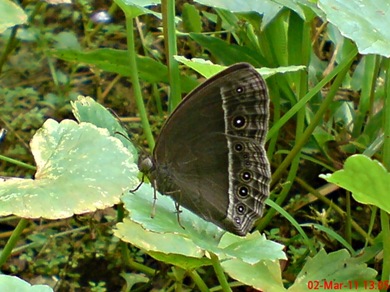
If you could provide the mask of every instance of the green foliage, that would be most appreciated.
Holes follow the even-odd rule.
[[[321,0],[319,3],[319,7],[326,13],[326,17],[328,21],[338,27],[344,36],[353,40],[358,47],[361,54],[376,54],[387,57],[390,57],[390,34],[387,26],[389,23],[388,16],[388,12],[385,7],[389,8],[389,3],[382,1],[369,0],[367,1],[358,1],[358,6],[355,1],[329,0]],[[370,18],[370,22],[366,20]]]
[[[27,18],[27,14],[17,5],[16,4],[9,1],[1,1],[0,4],[0,9],[2,12],[2,20],[0,23],[0,33],[4,32],[7,28],[11,27],[18,24],[22,24],[26,22]]]
[[[290,287],[289,291],[299,291],[310,290],[310,283],[314,283],[319,282],[324,288],[327,283],[334,287],[329,290],[338,290],[335,285],[341,284],[343,288],[352,290],[363,291],[367,289],[364,286],[364,282],[375,277],[377,273],[374,269],[368,269],[364,263],[360,262],[358,258],[351,258],[346,250],[341,250],[327,255],[324,250],[320,250],[313,258],[309,258],[297,278],[298,280]]]
[[[376,206],[390,213],[390,173],[386,170],[384,166],[377,161],[371,159],[364,155],[354,155],[345,160],[344,169],[335,172],[329,176],[322,175],[323,178],[330,182],[340,186],[347,190],[351,191],[355,200],[363,204],[368,204]]]
[[[107,132],[88,123],[77,124],[73,121],[65,120],[59,124],[49,118],[31,141],[31,148],[37,164],[37,171],[34,179],[10,179],[0,185],[0,214],[4,216],[13,214],[26,218],[44,218],[53,219],[66,218],[76,214],[81,214],[99,209],[103,209],[119,202],[120,195],[131,185],[136,185],[135,179],[137,166],[132,161],[132,157],[117,139],[109,136]],[[84,195],[81,201],[75,189]],[[119,167],[109,168],[110,165]]]
[[[198,1],[177,5],[175,14],[173,2],[163,1],[160,9],[159,1],[116,1],[109,9],[115,23],[96,24],[89,17],[96,7],[87,1],[75,1],[74,6],[54,5],[40,2],[18,5],[8,0],[0,2],[0,45],[5,49],[0,52],[0,129],[5,128],[8,133],[0,143],[0,175],[11,177],[30,177],[33,158],[37,167],[34,179],[8,179],[0,183],[0,214],[24,217],[17,223],[10,224],[13,217],[3,218],[12,234],[0,255],[2,272],[32,280],[36,274],[71,279],[71,285],[61,287],[65,291],[84,288],[89,291],[114,291],[136,289],[197,290],[220,289],[227,291],[234,286],[250,286],[263,291],[305,291],[314,289],[313,283],[343,283],[363,292],[366,281],[388,280],[390,272],[390,241],[388,200],[390,159],[389,54],[389,12],[387,0],[250,1],[232,0]],[[222,68],[213,64],[229,65],[241,61],[252,63],[267,79],[272,107],[267,153],[273,166],[273,194],[265,215],[258,226],[269,239],[256,232],[241,239],[225,232],[185,210],[179,214],[180,227],[172,200],[158,194],[155,217],[151,219],[154,191],[145,183],[135,194],[127,192],[138,184],[136,165],[137,152],[122,126],[104,107],[110,107],[120,116],[138,115],[142,122],[129,123],[127,118],[120,119],[132,130],[129,136],[153,146],[153,138],[165,114],[173,109],[181,93],[189,92],[198,82],[196,72],[208,77]],[[53,228],[24,218],[45,218],[58,219],[106,208],[118,203],[121,196],[124,205],[117,205],[114,213],[97,218],[76,216],[77,225],[63,220]],[[102,268],[122,277],[122,283],[112,283],[115,277],[87,277],[98,270],[101,258],[107,259]],[[34,289],[21,280],[1,275],[0,285],[16,285],[18,291]],[[22,253],[9,257],[18,240],[26,242]],[[334,174],[320,176],[340,187],[337,191],[318,176],[329,171]],[[120,259],[129,270],[113,269]],[[98,103],[89,98],[78,98],[79,94],[95,96]],[[76,238],[65,238],[67,233],[84,235]],[[49,239],[59,236],[64,238],[55,244]],[[68,262],[70,244],[74,257]],[[78,122],[70,121],[71,109]],[[29,223],[28,236],[21,235]],[[288,258],[286,267],[278,261]],[[140,127],[145,135],[136,136]],[[378,253],[383,261],[377,262]]]
[[[20,279],[14,276],[0,275],[0,290],[3,291],[7,291],[34,292],[51,292],[54,290],[53,289],[46,285],[31,285],[27,282]]]
[[[273,261],[280,259],[284,259],[284,254],[282,251],[282,246],[274,242],[268,241],[257,233],[245,238],[238,237],[223,231],[213,224],[205,221],[187,210],[183,209],[180,214],[180,226],[172,216],[175,210],[175,205],[171,198],[164,196],[159,196],[157,202],[155,219],[150,217],[150,213],[153,202],[152,190],[150,186],[144,185],[136,193],[124,195],[122,198],[126,208],[130,213],[129,217],[131,221],[127,220],[118,224],[115,234],[123,240],[130,242],[134,245],[143,248],[144,242],[148,241],[148,247],[147,252],[151,252],[153,257],[161,257],[161,253],[165,255],[167,261],[170,255],[174,257],[180,255],[192,258],[193,261],[187,259],[181,267],[187,269],[191,269],[205,265],[210,265],[212,262],[202,257],[208,252],[212,252],[225,260],[232,258],[237,258],[249,264],[253,264],[265,259]],[[169,262],[176,262],[172,258]],[[202,259],[200,261],[194,258]]]

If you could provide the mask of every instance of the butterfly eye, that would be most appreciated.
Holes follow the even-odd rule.
[[[249,191],[248,187],[244,186],[240,186],[238,189],[238,196],[241,196],[239,197],[244,198],[248,196],[249,195]]]
[[[240,86],[236,88],[236,92],[240,94],[244,92],[244,88]]]
[[[237,141],[234,145],[234,150],[237,152],[241,152],[244,148],[243,144],[242,144],[238,142]]]
[[[242,116],[237,116],[235,117],[234,117],[232,122],[232,126],[237,129],[241,129],[241,128],[245,127],[246,123],[246,119]]]
[[[244,205],[242,204],[238,204],[236,208],[237,213],[241,215],[243,215],[245,213],[246,209]]]
[[[247,182],[251,180],[252,178],[252,173],[248,171],[245,171],[241,173],[241,176],[242,180]]]

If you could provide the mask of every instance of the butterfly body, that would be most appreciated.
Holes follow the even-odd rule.
[[[161,193],[171,196],[178,204],[187,208],[203,218],[216,224],[224,229],[239,235],[245,235],[262,215],[265,199],[269,196],[270,168],[264,147],[265,138],[268,128],[268,112],[269,100],[265,82],[251,65],[244,63],[238,63],[209,79],[187,95],[170,116],[162,128],[152,156],[149,161],[150,167],[148,174],[150,179]]]

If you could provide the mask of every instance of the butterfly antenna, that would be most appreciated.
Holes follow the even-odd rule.
[[[128,131],[128,129],[124,123],[123,124],[120,118],[116,112],[112,109],[111,108],[107,108],[107,109],[116,119],[121,126],[121,127],[127,131]],[[127,140],[131,142],[133,141],[127,136],[128,135],[121,133],[123,132],[115,131],[114,134],[118,134],[120,135]]]
[[[121,132],[117,131],[115,131],[114,134],[117,134],[121,136],[127,140],[131,142],[132,142],[130,138],[126,135]]]
[[[134,139],[130,138],[129,137],[127,133],[124,133],[119,131],[115,131],[114,134],[117,134],[121,136],[128,141],[134,144],[135,144],[135,148],[139,151],[137,152],[144,152],[142,148],[137,145],[137,143],[134,143]],[[124,123],[122,123],[121,119],[113,109],[109,108],[107,108],[109,111],[116,119],[123,129],[124,129],[128,132],[130,131]]]

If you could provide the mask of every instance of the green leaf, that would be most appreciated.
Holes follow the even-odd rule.
[[[153,189],[148,185],[144,184],[135,193],[123,195],[122,199],[125,207],[129,212],[129,218],[118,224],[114,234],[121,239],[138,247],[156,259],[176,265],[186,269],[194,268],[210,264],[210,260],[204,256],[211,252],[216,254],[220,260],[236,259],[249,264],[255,264],[267,260],[273,260],[286,259],[283,250],[283,245],[267,240],[257,232],[249,234],[245,237],[240,237],[222,230],[214,224],[207,222],[191,212],[182,207],[179,215],[180,225],[177,219],[175,204],[170,197],[157,194],[156,208],[154,218],[151,218],[153,203]]]
[[[352,192],[354,199],[359,202],[365,204],[371,204],[376,206],[389,213],[390,213],[390,174],[382,164],[375,160],[373,160],[364,155],[354,155],[345,160],[344,169],[337,171],[332,174],[320,175],[320,177],[326,180]]]
[[[100,128],[106,128],[111,136],[118,138],[122,142],[124,146],[128,148],[133,155],[134,161],[138,161],[138,152],[134,145],[130,141],[130,139],[127,132],[113,115],[105,108],[90,97],[79,96],[77,101],[72,102],[71,100],[72,111],[75,117],[79,123],[84,122],[90,123]]]
[[[264,25],[266,25],[273,20],[276,15],[283,9],[283,6],[275,1],[265,0],[253,0],[249,1],[235,0],[215,0],[211,1],[201,0],[197,0],[195,1],[206,6],[224,9],[233,12],[245,12],[254,11],[262,15],[263,15],[263,21]]]
[[[37,167],[35,179],[11,179],[0,184],[0,216],[13,214],[26,218],[44,218],[53,219],[66,218],[76,214],[80,214],[106,208],[118,203],[123,192],[129,188],[134,187],[138,182],[137,176],[138,170],[131,154],[118,139],[111,137],[106,129],[99,128],[89,123],[77,123],[70,120],[65,120],[60,123],[50,119],[44,123],[42,128],[37,131],[30,143]]]
[[[151,14],[155,16],[160,19],[161,19],[161,13],[158,13],[152,10],[145,8],[147,6],[151,6],[159,4],[161,2],[158,0],[150,0],[152,1],[146,0],[135,0],[131,1],[125,0],[115,0],[115,3],[121,8],[128,18],[134,18],[141,15],[147,14]]]
[[[344,249],[328,254],[323,249],[311,259],[310,257],[297,277],[295,283],[287,290],[292,292],[301,291],[315,290],[315,286],[317,282],[321,285],[332,285],[330,286],[320,286],[321,288],[330,291],[341,290],[366,291],[363,280],[374,280],[377,273],[374,269],[368,268],[366,264],[359,261],[359,258],[351,258],[348,252]],[[333,285],[338,285],[339,284],[344,285],[338,289]],[[372,291],[379,291],[374,289]],[[315,285],[311,287],[310,285]]]
[[[191,270],[199,268],[204,266],[208,266],[212,264],[210,259],[204,256],[200,258],[198,257],[193,257],[172,253],[168,254],[159,252],[148,252],[148,254],[157,260],[165,263],[177,266],[187,271],[187,270]]]
[[[383,56],[390,57],[390,30],[388,29],[390,25],[390,2],[387,0],[351,0],[347,1],[343,0],[318,0],[318,7],[325,12],[327,20],[339,28],[341,32],[345,37],[349,38],[355,42],[361,54],[378,54]]]
[[[191,60],[186,58],[182,56],[175,56],[175,59],[201,74],[205,77],[208,78],[227,68],[226,66],[222,66],[217,64],[213,64],[209,61],[206,61],[202,59],[192,58]],[[303,70],[306,66],[287,66],[289,67],[267,68],[262,68],[257,70],[262,76],[265,79],[275,74],[280,73],[297,72],[295,71]]]
[[[198,43],[203,49],[207,49],[209,51],[222,63],[226,65],[230,65],[239,62],[246,62],[251,64],[257,67],[263,66],[267,64],[266,60],[262,59],[258,52],[249,48],[233,44],[230,44],[225,41],[218,38],[201,34],[194,33],[190,33],[190,37]],[[220,53],[223,52],[223,54]]]
[[[185,31],[190,32],[200,33],[202,29],[202,25],[201,18],[199,14],[199,12],[195,7],[195,6],[188,3],[184,3],[183,6],[182,17],[183,25],[185,29]]]
[[[21,8],[12,1],[5,0],[1,0],[3,1],[0,1],[0,33],[2,33],[8,28],[12,27],[16,25],[23,24],[27,21],[27,16],[23,9]]]
[[[272,261],[266,260],[252,265],[236,259],[232,259],[222,262],[222,266],[227,273],[233,278],[241,282],[251,286],[261,291],[271,291],[275,292],[284,291],[288,291],[284,288],[281,276],[280,264],[279,261]]]
[[[143,274],[129,273],[122,272],[120,275],[121,277],[125,279],[126,283],[126,291],[132,291],[133,286],[139,283],[147,283],[151,280],[144,275]]]
[[[130,76],[129,67],[129,61],[128,52],[123,50],[109,49],[105,48],[85,52],[81,51],[68,49],[58,50],[53,50],[49,53],[54,57],[71,62],[83,63],[95,66],[100,69],[109,72],[117,73],[123,76]],[[168,70],[166,66],[161,63],[156,61],[149,57],[137,56],[137,66],[139,71],[139,75],[142,80],[153,83],[163,82],[168,83]],[[186,76],[181,77],[182,88],[183,92],[188,92],[194,88],[197,84],[197,82],[191,78]]]
[[[132,4],[144,7],[148,6],[157,5],[158,5],[162,2],[159,0],[130,0],[132,1],[126,0],[125,3],[128,4]]]
[[[323,12],[319,9],[318,8],[315,1],[305,0],[277,0],[277,4],[278,3],[286,7],[287,7],[296,13],[307,23],[311,21],[314,17],[322,17],[324,16]]]
[[[53,40],[57,42],[53,46],[57,49],[68,49],[81,50],[82,48],[81,44],[80,44],[76,34],[74,32],[70,32],[66,31],[67,32],[61,32],[56,35],[53,36]]]
[[[206,265],[210,265],[210,261],[203,258],[205,252],[189,239],[184,237],[184,236],[172,233],[163,233],[151,232],[145,229],[139,224],[131,220],[126,218],[122,223],[118,223],[114,231],[114,235],[118,237],[125,242],[129,242],[133,245],[143,250],[156,259],[162,261],[182,267],[184,269],[194,269]]]
[[[53,56],[63,60],[68,61],[93,65],[105,71],[116,73],[126,76],[130,76],[131,72],[129,72],[129,61],[128,52],[124,50],[110,49],[106,48],[87,51],[82,51],[70,49],[53,50],[49,53]],[[137,60],[140,78],[150,82],[168,81],[166,66],[148,57],[137,56]]]
[[[153,202],[154,192],[150,184],[144,184],[134,193],[123,194],[122,200],[126,209],[130,212],[129,217],[132,221],[141,225],[146,230],[159,233],[173,233],[179,236],[186,235],[189,233],[195,234],[199,236],[199,240],[210,237],[219,238],[223,235],[223,231],[213,224],[203,220],[191,212],[183,208],[179,216],[180,222],[185,228],[184,230],[177,221],[177,213],[174,202],[170,197],[159,195],[155,203]],[[181,252],[177,250],[177,254],[182,254],[194,257],[192,253]],[[155,215],[152,219],[153,203],[155,206]],[[151,250],[157,251],[159,247]],[[205,248],[210,248],[213,246],[208,246]],[[158,240],[157,245],[161,244]]]
[[[8,291],[29,292],[52,292],[53,290],[52,288],[46,285],[32,285],[25,281],[15,276],[1,275],[0,276],[0,291]]]
[[[250,264],[254,264],[258,263],[260,259],[257,255],[260,251],[258,249],[260,245],[262,250],[261,255],[261,260],[269,260],[271,261],[276,260],[275,255],[279,254],[281,257],[280,251],[281,245],[277,244],[274,242],[268,240],[258,232],[254,232],[254,233],[246,235],[245,237],[239,237],[234,235],[230,233],[226,233],[221,239],[218,245],[219,248],[223,250],[225,254],[232,258],[239,258],[244,262]]]

